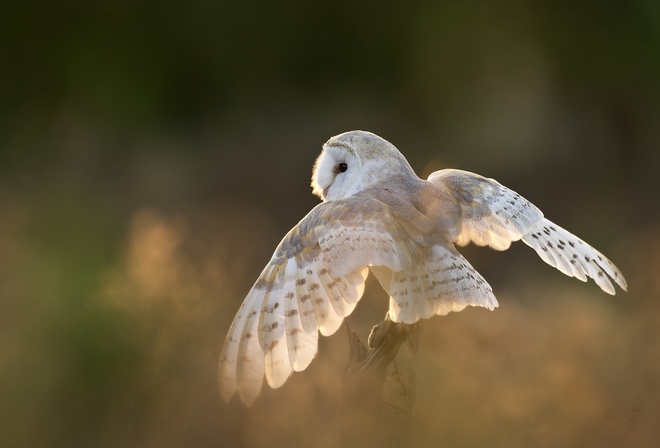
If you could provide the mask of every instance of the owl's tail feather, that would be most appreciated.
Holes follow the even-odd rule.
[[[453,246],[436,245],[429,249],[429,254],[420,261],[416,268],[405,272],[394,272],[389,286],[390,304],[389,316],[393,321],[411,324],[422,318],[429,318],[435,314],[444,315],[452,311],[457,312],[468,306],[480,306],[493,310],[498,304],[490,286],[486,281]]]

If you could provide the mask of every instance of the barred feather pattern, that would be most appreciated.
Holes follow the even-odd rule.
[[[486,281],[453,246],[438,245],[427,249],[427,254],[417,266],[407,271],[395,272],[392,278],[389,291],[390,295],[390,317],[393,321],[411,324],[422,318],[426,319],[434,315],[445,315],[451,311],[458,312],[469,306],[480,306],[493,310],[498,304],[490,286]]]
[[[405,232],[392,216],[388,207],[377,200],[366,198],[351,198],[319,204],[285,237],[247,296],[232,324],[220,357],[218,378],[221,395],[227,401],[237,392],[244,403],[251,404],[261,391],[264,375],[271,388],[281,387],[292,372],[304,370],[317,354],[318,333],[327,336],[336,332],[345,317],[352,312],[363,293],[369,265],[375,264],[398,270],[405,269],[414,257],[415,244],[403,236]],[[370,219],[374,215],[380,216],[378,220]]]

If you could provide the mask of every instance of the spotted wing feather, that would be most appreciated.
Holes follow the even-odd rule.
[[[405,237],[405,231],[394,218],[389,208],[382,202],[364,197],[353,197],[320,204],[286,235],[249,293],[232,324],[221,355],[219,369],[219,385],[222,396],[227,401],[237,392],[245,404],[251,404],[259,393],[265,376],[270,386],[274,388],[281,386],[292,372],[305,369],[316,355],[319,331],[324,335],[333,334],[352,311],[363,293],[369,265],[376,264],[395,270],[403,270],[415,256],[415,244]]]
[[[536,251],[544,261],[567,275],[576,277],[584,282],[590,276],[607,293],[614,294],[615,290],[608,276],[616,282],[623,290],[627,290],[627,284],[622,274],[613,263],[593,247],[569,232],[546,219],[538,208],[517,193],[491,179],[469,172],[458,170],[441,170],[431,174],[428,180],[440,188],[451,192],[461,211],[459,232],[454,243],[464,245],[472,242],[478,245],[487,245],[498,250],[505,250],[513,242],[521,239]]]
[[[542,219],[539,223],[534,224],[523,236],[523,242],[533,248],[545,262],[558,269],[565,274],[586,281],[589,276],[607,293],[614,295],[615,289],[610,279],[614,280],[623,290],[627,290],[627,283],[622,274],[616,266],[600,252],[582,240],[561,227],[546,219]]]

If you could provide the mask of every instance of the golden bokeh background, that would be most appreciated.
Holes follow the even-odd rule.
[[[397,145],[420,175],[447,167],[467,169],[497,179],[538,205],[549,218],[577,234],[611,258],[627,276],[630,292],[611,296],[549,268],[520,242],[505,253],[470,246],[461,250],[492,285],[501,305],[497,310],[471,309],[424,323],[417,352],[400,364],[415,375],[415,403],[400,430],[394,425],[389,446],[651,447],[660,439],[660,186],[660,5],[652,1],[527,2],[341,1],[228,2],[194,1],[176,4],[148,1],[6,2],[0,6],[0,437],[2,447],[180,447],[345,446],[341,428],[342,380],[349,353],[344,330],[322,340],[316,361],[277,390],[265,390],[252,408],[223,403],[216,389],[216,362],[233,315],[282,236],[317,203],[309,188],[312,165],[322,145],[331,135],[354,129],[371,130]],[[365,338],[370,327],[384,318],[387,296],[370,279],[365,296],[348,322]]]

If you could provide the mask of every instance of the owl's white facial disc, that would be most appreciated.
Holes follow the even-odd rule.
[[[388,184],[392,182],[413,182],[419,180],[406,160],[393,145],[375,134],[363,131],[350,131],[331,138],[323,147],[323,151],[317,160],[314,169],[312,180],[313,193],[325,200],[329,200],[348,197],[374,186]]]
[[[355,181],[360,170],[360,160],[352,150],[343,146],[332,146],[326,145],[315,163],[312,180],[313,193],[325,201],[339,198],[346,197]]]

